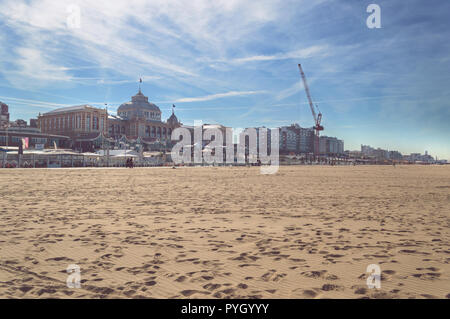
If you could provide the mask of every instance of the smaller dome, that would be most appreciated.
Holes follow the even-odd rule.
[[[168,118],[167,123],[172,124],[177,124],[179,123],[177,118],[175,114],[174,115],[174,111],[172,111],[172,115]]]

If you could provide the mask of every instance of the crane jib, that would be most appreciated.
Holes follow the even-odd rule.
[[[314,107],[310,93],[308,85],[306,79],[306,77],[302,69],[301,64],[298,64],[298,65],[303,82],[305,90],[308,100],[311,111],[316,125],[318,124],[317,121],[318,120]]]

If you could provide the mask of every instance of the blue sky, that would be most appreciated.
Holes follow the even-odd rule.
[[[275,127],[296,122],[305,127],[312,127],[312,118],[297,66],[301,62],[308,79],[312,97],[323,113],[324,134],[345,139],[345,149],[354,150],[365,144],[406,153],[427,151],[434,156],[450,159],[450,18],[450,0],[328,1],[240,1],[236,0],[212,1],[201,0],[181,1],[156,0],[96,1],[0,0],[0,101],[9,104],[12,118],[28,119],[60,106],[87,104],[103,107],[106,102],[111,112],[137,92],[138,80],[143,77],[142,91],[163,110],[163,120],[170,115],[172,102],[176,104],[176,114],[183,123],[192,124],[194,120],[236,127],[264,126]],[[381,6],[381,29],[369,29],[366,25],[367,7],[371,2]],[[71,4],[80,7],[80,28],[69,28],[67,21],[71,14]]]

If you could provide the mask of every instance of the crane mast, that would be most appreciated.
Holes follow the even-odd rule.
[[[314,121],[314,138],[313,149],[314,155],[318,156],[319,154],[319,137],[320,131],[324,129],[322,125],[321,126],[322,114],[319,110],[319,112],[317,115],[316,113],[307,82],[306,77],[301,66],[301,64],[298,64],[298,65],[303,82],[305,90],[313,117]]]

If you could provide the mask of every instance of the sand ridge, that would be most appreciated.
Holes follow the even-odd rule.
[[[310,298],[450,298],[450,166],[372,166],[338,167],[282,166],[276,175],[261,175],[257,167],[94,169],[22,169],[0,170],[0,298]],[[379,264],[382,270],[381,289],[368,289],[366,267],[370,264]],[[81,289],[66,287],[67,267],[71,263],[81,267]]]

